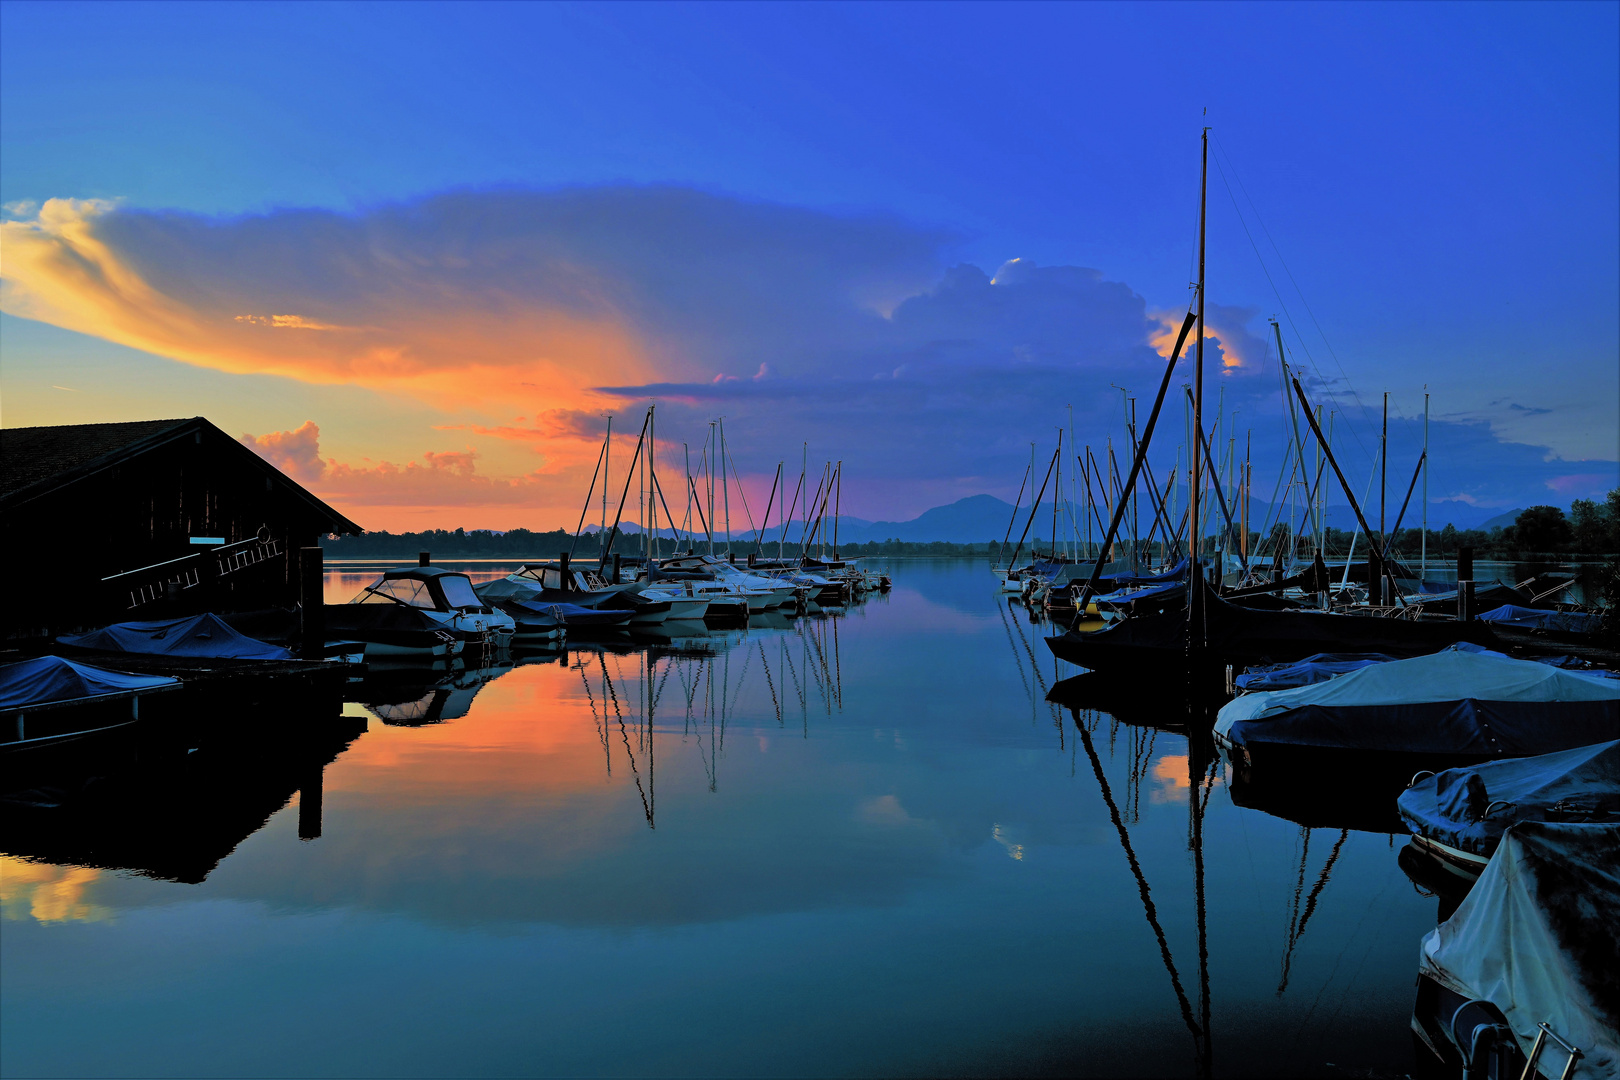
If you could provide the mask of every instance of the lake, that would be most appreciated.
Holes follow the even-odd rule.
[[[1048,704],[1047,688],[1077,671],[1053,660],[1025,609],[998,595],[984,561],[889,561],[894,589],[841,612],[639,643],[570,641],[566,649],[435,671],[396,669],[356,683],[322,767],[275,787],[244,756],[198,754],[149,784],[162,813],[131,803],[141,857],[63,862],[1,830],[0,1072],[33,1076],[623,1076],[992,1074],[1369,1076],[1413,1069],[1409,1022],[1419,943],[1438,915],[1396,864],[1402,836],[1330,826],[1314,828],[1234,803],[1226,769],[1182,733],[1186,713],[1150,702],[1124,718]],[[344,601],[370,578],[351,569],[329,574],[329,600]]]

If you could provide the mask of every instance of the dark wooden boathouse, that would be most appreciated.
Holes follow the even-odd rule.
[[[358,534],[363,530],[248,448],[202,417],[184,419],[0,429],[0,549],[9,572],[0,613],[0,634],[9,640],[40,638],[125,621],[207,610],[222,614],[294,609],[299,595],[298,552],[329,534]]]

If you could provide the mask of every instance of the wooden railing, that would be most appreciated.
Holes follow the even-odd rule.
[[[125,610],[132,610],[163,599],[168,593],[171,585],[181,592],[196,589],[285,555],[286,549],[281,539],[262,531],[258,536],[233,544],[207,548],[182,557],[105,577],[102,581],[114,595],[123,594],[127,599]]]

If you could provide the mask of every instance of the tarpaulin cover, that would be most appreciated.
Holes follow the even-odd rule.
[[[89,650],[202,658],[284,660],[292,657],[288,650],[242,635],[212,613],[176,619],[120,623],[84,634],[56,638],[60,644]]]
[[[1573,633],[1587,633],[1594,632],[1601,628],[1602,619],[1600,615],[1537,609],[1507,604],[1477,615],[1479,620],[1526,628],[1547,629]]]
[[[1166,598],[1176,595],[1185,595],[1186,587],[1183,582],[1174,581],[1166,583],[1136,588],[1134,587],[1112,592],[1096,597],[1095,602],[1100,606],[1120,606],[1140,601]]]
[[[546,625],[548,620],[553,624],[567,625],[571,623],[577,625],[590,624],[601,625],[627,622],[634,612],[625,608],[607,608],[586,606],[570,603],[557,602],[509,600],[501,604],[502,610],[522,620],[524,626]]]
[[[1572,1075],[1579,1077],[1620,1077],[1620,934],[1620,873],[1613,854],[1620,849],[1620,825],[1523,822],[1510,829],[1481,876],[1451,918],[1425,936],[1420,949],[1420,972],[1459,995],[1489,1001],[1501,1011],[1526,1056],[1537,1036],[1537,1024],[1543,1022],[1585,1054]],[[1549,1039],[1539,1065],[1544,1076],[1562,1075],[1567,1055]]]
[[[45,656],[0,667],[0,709],[13,709],[178,684],[179,680],[167,677],[139,675],[105,669],[78,663],[55,656]]]
[[[1490,653],[1451,648],[1432,655],[1373,665],[1322,683],[1281,690],[1244,694],[1221,708],[1214,731],[1237,744],[1264,743],[1414,753],[1451,753],[1491,757],[1539,754],[1620,738],[1620,684],[1608,679]]]
[[[1509,826],[1529,820],[1620,822],[1620,741],[1612,741],[1544,755],[1490,762],[1469,768],[1447,770],[1413,784],[1398,797],[1398,811],[1411,832],[1462,851],[1489,857]]]
[[[1379,653],[1318,653],[1295,663],[1274,665],[1250,669],[1235,680],[1236,687],[1244,691],[1276,690],[1315,684],[1374,664],[1394,661],[1395,657]]]

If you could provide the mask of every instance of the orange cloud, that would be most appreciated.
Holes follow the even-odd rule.
[[[1228,325],[1223,329],[1224,320],[1213,310],[1206,310],[1205,340],[1219,346],[1223,369],[1244,369],[1250,365],[1244,354],[1249,350],[1250,335],[1239,325]],[[1168,359],[1185,317],[1185,312],[1152,312],[1152,318],[1158,322],[1160,328],[1152,334],[1149,343],[1161,357]],[[1184,357],[1192,354],[1194,336],[1190,335],[1183,351]]]
[[[643,341],[614,307],[609,287],[575,266],[552,264],[546,268],[569,286],[566,295],[547,298],[503,294],[472,282],[460,290],[446,279],[443,266],[377,243],[364,252],[370,264],[354,266],[354,251],[335,251],[318,267],[296,314],[260,314],[287,285],[255,280],[250,274],[204,281],[183,278],[184,268],[160,268],[161,287],[108,235],[113,205],[95,200],[50,199],[30,219],[1,222],[0,305],[5,311],[204,367],[235,373],[275,374],[317,384],[350,384],[412,395],[436,405],[479,405],[494,400],[527,399],[546,406],[587,406],[598,399],[589,386],[645,379],[654,373]]]

